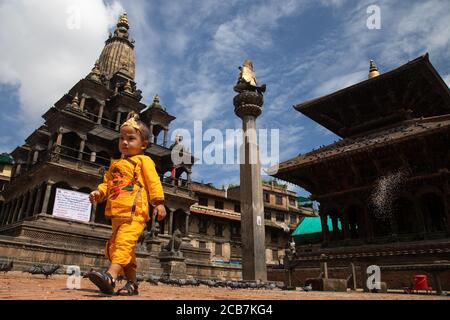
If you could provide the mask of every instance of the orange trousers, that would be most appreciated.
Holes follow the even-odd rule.
[[[136,245],[138,240],[145,228],[145,222],[138,220],[133,220],[129,222],[118,219],[112,219],[112,235],[110,240],[106,243],[105,254],[112,264],[117,264],[125,267],[129,265],[135,270],[137,269],[135,250]]]

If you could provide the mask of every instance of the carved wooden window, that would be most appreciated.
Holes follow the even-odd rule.
[[[220,209],[223,210],[224,208],[224,202],[219,200],[215,200],[215,207],[216,209]]]
[[[269,203],[270,201],[270,197],[269,193],[264,192],[263,194],[264,196],[264,202],[265,202]]]
[[[278,254],[278,250],[274,249],[272,251],[272,260],[277,261],[278,261],[279,257]]]
[[[207,234],[207,220],[203,219],[200,219],[199,226],[199,233],[202,234]]]
[[[297,222],[297,216],[294,214],[290,214],[290,223],[292,224],[296,224]]]
[[[241,212],[241,208],[240,204],[235,204],[234,207],[234,211],[240,213]]]
[[[271,212],[269,211],[265,211],[264,214],[264,219],[271,220]]]
[[[204,249],[206,249],[206,242],[204,241],[199,241],[199,248]]]
[[[204,206],[208,206],[208,199],[203,197],[200,197],[199,200],[199,205]]]
[[[222,237],[223,237],[223,225],[221,224],[216,224],[215,227],[215,236]]]
[[[286,214],[282,213],[277,212],[276,215],[276,221],[280,222],[284,222],[285,220],[285,215]]]
[[[282,196],[278,195],[276,195],[276,204],[278,205],[282,205],[283,203],[283,201]]]
[[[222,243],[215,243],[215,255],[218,256],[222,256]]]

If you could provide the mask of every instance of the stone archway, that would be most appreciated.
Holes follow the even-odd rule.
[[[185,237],[187,234],[186,225],[186,221],[187,213],[185,212],[181,209],[178,209],[173,212],[172,230],[172,234],[176,229],[179,229]]]

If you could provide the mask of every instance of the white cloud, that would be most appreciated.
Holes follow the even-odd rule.
[[[337,91],[338,90],[348,87],[354,84],[362,81],[366,79],[368,74],[368,70],[362,70],[364,71],[359,71],[348,74],[338,76],[334,77],[329,80],[324,82],[317,87],[314,91],[314,96],[320,96]]]
[[[56,1],[48,0],[24,0],[14,1],[8,0],[0,3],[0,18],[3,26],[0,30],[0,41],[4,49],[0,50],[0,84],[17,84],[20,104],[19,116],[25,121],[28,129],[33,128],[37,125],[41,115],[79,80],[87,75],[92,68],[101,51],[108,34],[108,28],[113,25],[122,9],[118,1],[106,6],[101,0],[60,0]]]

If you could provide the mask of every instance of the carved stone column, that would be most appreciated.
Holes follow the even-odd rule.
[[[256,119],[262,112],[263,100],[263,96],[260,92],[244,90],[234,97],[233,102],[235,109],[235,114],[242,119],[244,136],[241,148],[240,174],[241,216],[242,244],[242,276],[243,280],[256,280],[267,281],[267,275],[264,216],[264,209],[259,150],[256,134]]]
[[[104,105],[105,104],[101,103],[99,109],[98,117],[97,122],[97,124],[101,124],[101,122],[104,110]]]
[[[34,150],[32,163],[33,165],[37,163],[39,155],[39,151],[38,150]]]
[[[54,184],[54,182],[48,180],[45,193],[44,200],[41,212],[47,214],[51,214],[47,212],[48,208],[48,206],[52,189],[52,187]]]
[[[92,206],[91,210],[90,223],[94,223],[95,222],[96,214],[97,207],[97,203],[93,203]]]
[[[189,218],[190,214],[188,213],[186,213],[185,226],[185,236],[188,237],[189,235]]]
[[[17,221],[19,221],[21,220],[28,201],[28,192],[21,197],[21,204],[18,213],[17,217]]]
[[[34,208],[32,214],[33,215],[35,215],[39,213],[39,211],[38,213],[40,207],[42,194],[42,190],[44,187],[44,185],[42,184],[37,187],[37,193]]]
[[[120,122],[122,113],[119,111],[118,110],[116,117],[116,125],[115,130],[118,131],[120,127]]]
[[[171,208],[169,208],[169,213],[168,230],[168,234],[171,235],[172,235],[173,231],[174,231],[173,228],[173,216],[174,210]]]
[[[168,139],[168,129],[164,129],[163,144],[164,147],[167,147]]]
[[[80,143],[78,158],[79,161],[80,159],[80,162],[83,158],[83,154],[85,146],[86,139],[82,139]]]
[[[31,213],[33,201],[34,196],[36,193],[36,189],[33,189],[29,191],[29,195],[27,205],[25,210],[26,214],[25,218],[26,217],[28,217],[32,215],[32,211]]]
[[[154,143],[153,126],[153,123],[150,123],[149,128],[149,141],[152,143]]]

